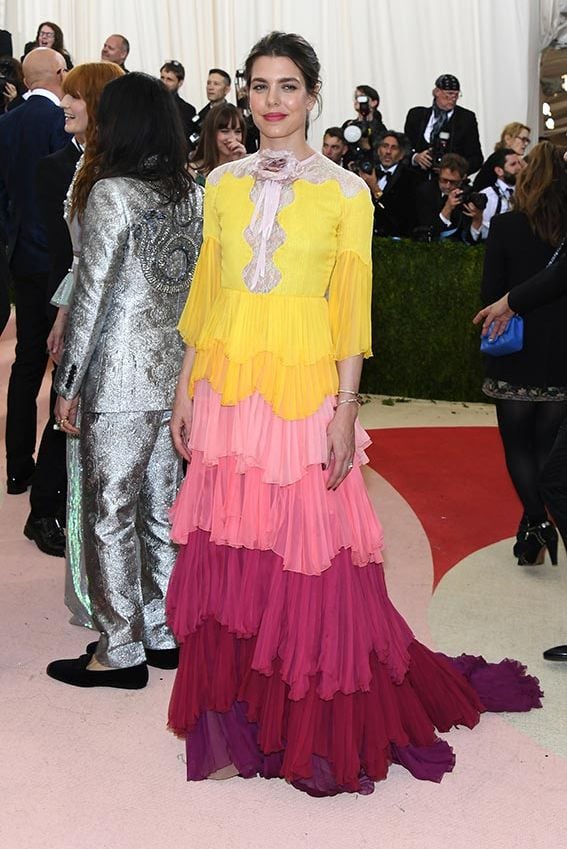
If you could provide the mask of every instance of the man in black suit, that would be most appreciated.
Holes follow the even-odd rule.
[[[433,92],[433,102],[431,107],[416,106],[410,109],[406,117],[404,132],[409,139],[412,147],[412,164],[420,174],[430,179],[434,171],[438,169],[440,159],[446,153],[457,153],[468,161],[469,173],[474,173],[482,166],[483,158],[475,113],[456,105],[460,95],[460,84],[458,79],[450,74],[444,74],[437,78]]]
[[[387,131],[379,137],[376,152],[376,165],[371,174],[359,173],[371,190],[374,206],[374,233],[379,236],[390,237],[409,237],[416,225],[415,196],[416,186],[416,176],[402,161],[407,152],[407,139],[400,133],[393,131]]]
[[[196,149],[200,132],[204,121],[211,109],[215,106],[226,102],[226,99],[231,87],[231,77],[225,70],[218,68],[211,68],[208,73],[206,88],[207,104],[192,118],[192,139],[190,145],[190,149]]]
[[[179,94],[179,90],[183,84],[185,77],[185,70],[182,64],[176,60],[170,60],[163,65],[160,69],[160,78],[162,82],[172,94],[175,100],[182,122],[186,138],[189,142],[191,135],[194,131],[193,119],[196,114],[196,110],[194,106],[181,98]]]
[[[36,187],[36,171],[41,158],[65,146],[69,140],[65,133],[63,113],[59,106],[62,94],[61,79],[67,68],[63,56],[50,48],[36,48],[25,57],[23,69],[26,83],[31,93],[25,104],[0,117],[0,196],[7,199],[7,231],[10,268],[15,287],[17,342],[8,391],[6,430],[7,470],[7,491],[11,494],[23,493],[34,479],[30,498],[31,512],[24,529],[25,535],[36,542],[43,552],[63,557],[65,541],[60,521],[65,505],[65,439],[61,433],[54,432],[52,415],[45,429],[35,465],[34,460],[37,423],[36,400],[48,360],[46,345],[55,310],[49,306],[49,287],[50,262],[45,228],[40,215]]]

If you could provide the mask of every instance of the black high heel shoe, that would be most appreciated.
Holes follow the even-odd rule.
[[[535,525],[529,526],[518,533],[517,542],[514,548],[514,553],[518,558],[518,565],[541,565],[544,561],[546,548],[551,558],[552,565],[557,565],[558,543],[558,535],[554,526],[548,520]]]

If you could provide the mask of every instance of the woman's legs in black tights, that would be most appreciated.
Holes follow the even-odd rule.
[[[530,524],[536,524],[547,519],[545,503],[540,486],[540,479],[543,468],[554,444],[560,425],[567,415],[567,402],[557,401],[520,401],[505,399],[497,399],[496,406],[499,429],[503,444],[508,471]]]

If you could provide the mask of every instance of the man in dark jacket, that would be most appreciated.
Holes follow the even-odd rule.
[[[25,79],[31,94],[22,106],[0,117],[0,198],[4,198],[9,262],[15,289],[17,337],[16,355],[9,382],[6,419],[7,491],[11,494],[24,493],[32,481],[31,512],[23,532],[43,551],[56,556],[64,556],[65,540],[60,521],[65,505],[65,437],[54,431],[52,417],[44,430],[36,464],[34,460],[37,423],[36,400],[48,360],[47,339],[55,313],[49,305],[49,288],[50,260],[45,229],[40,214],[36,189],[36,173],[40,159],[65,146],[70,141],[64,130],[64,117],[59,105],[62,94],[61,79],[67,68],[63,56],[50,48],[36,48],[25,57],[23,69]]]
[[[467,159],[470,174],[475,173],[483,164],[483,156],[480,143],[476,116],[473,112],[456,105],[460,95],[460,84],[458,79],[450,74],[444,74],[437,78],[433,92],[433,104],[429,107],[416,106],[410,109],[406,117],[404,133],[409,137],[412,148],[412,164],[421,175],[430,179],[433,171],[438,170],[439,161],[445,153],[455,153]]]
[[[186,138],[189,141],[194,129],[193,119],[196,114],[196,110],[194,106],[181,98],[179,94],[179,90],[183,84],[185,79],[185,70],[183,65],[177,60],[170,60],[163,65],[160,69],[160,78],[162,82],[174,97],[182,122]]]

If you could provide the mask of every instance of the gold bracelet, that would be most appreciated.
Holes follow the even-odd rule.
[[[337,402],[337,407],[341,405],[355,403],[359,405],[360,406],[361,405],[361,401],[357,398],[354,398],[350,399],[345,399]]]
[[[358,395],[358,391],[349,390],[347,389],[343,389],[339,388],[338,390],[338,394],[342,394],[341,393],[345,394]]]

